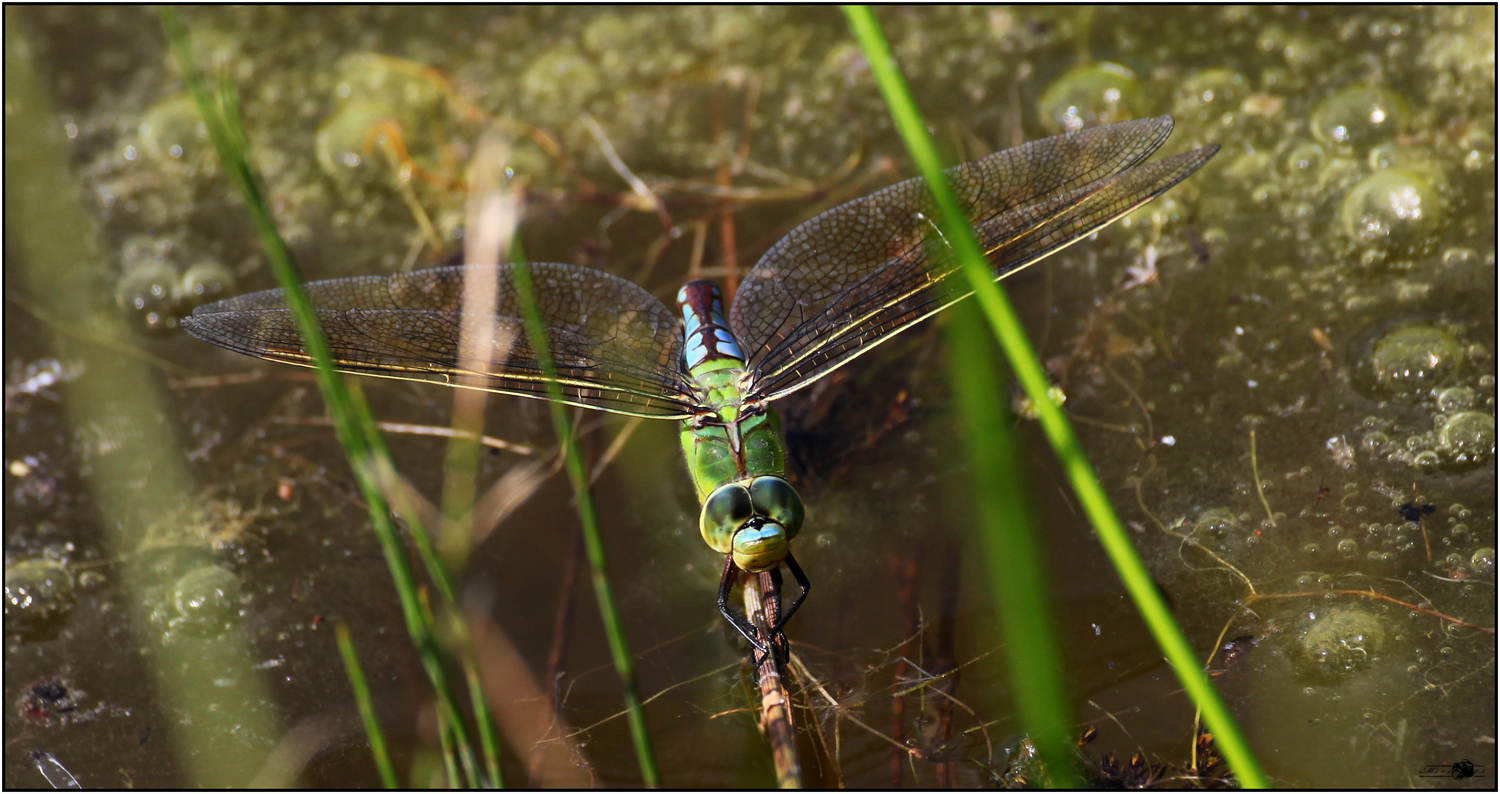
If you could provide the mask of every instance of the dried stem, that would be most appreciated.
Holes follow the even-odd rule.
[[[779,788],[802,788],[801,769],[790,697],[786,687],[781,660],[787,658],[784,634],[773,638],[766,626],[774,626],[779,619],[781,580],[779,569],[758,574],[743,587],[746,613],[757,626],[760,635],[772,652],[764,655],[756,669],[757,681],[761,694],[761,729],[770,742]]]

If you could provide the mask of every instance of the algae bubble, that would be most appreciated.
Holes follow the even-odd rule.
[[[1221,542],[1227,538],[1237,525],[1234,513],[1227,508],[1213,508],[1204,511],[1195,523],[1190,534],[1197,538]]]
[[[1449,416],[1439,432],[1439,449],[1449,458],[1459,463],[1480,462],[1494,454],[1496,442],[1496,423],[1494,417],[1485,413],[1473,411],[1466,411]]]
[[[1201,70],[1190,76],[1179,86],[1174,95],[1173,112],[1184,119],[1212,120],[1238,108],[1250,91],[1249,83],[1243,75],[1232,69],[1215,67]]]
[[[1051,132],[1069,132],[1088,127],[1112,123],[1146,115],[1146,102],[1140,81],[1130,69],[1115,63],[1099,62],[1076,67],[1055,80],[1043,93],[1039,102],[1040,115]]]
[[[164,161],[190,159],[199,152],[210,150],[208,133],[191,94],[183,92],[160,101],[145,111],[138,129],[143,148],[157,158]]]
[[[163,261],[149,260],[137,265],[126,272],[117,285],[116,298],[119,305],[134,326],[141,330],[156,332],[168,330],[174,322],[174,294],[179,277],[174,269]]]
[[[1347,233],[1362,244],[1390,248],[1414,247],[1427,240],[1442,220],[1439,211],[1440,198],[1431,178],[1422,171],[1414,168],[1388,168],[1369,175],[1358,182],[1346,195],[1340,210],[1340,219]]]
[[[1411,115],[1408,102],[1399,92],[1378,86],[1355,85],[1345,88],[1327,97],[1317,105],[1310,117],[1312,132],[1326,143],[1350,146],[1369,146],[1392,139],[1404,129]]]
[[[1442,461],[1441,457],[1434,451],[1429,449],[1420,451],[1415,454],[1411,457],[1409,462],[1412,468],[1428,473],[1436,471],[1439,467]]]
[[[1309,175],[1317,173],[1324,161],[1325,157],[1323,147],[1313,141],[1304,141],[1291,147],[1285,156],[1285,166],[1289,173]]]
[[[224,264],[210,260],[203,260],[189,267],[183,274],[177,285],[176,293],[178,302],[183,309],[190,309],[198,305],[224,297],[233,290],[236,282],[234,275]]]
[[[1482,547],[1474,552],[1470,560],[1470,565],[1475,573],[1483,575],[1493,574],[1496,563],[1496,550],[1492,547]]]
[[[1302,646],[1304,658],[1319,670],[1331,672],[1348,672],[1363,666],[1369,659],[1381,651],[1386,641],[1386,631],[1377,617],[1361,609],[1349,609],[1325,615],[1316,621],[1304,636]]]
[[[1472,389],[1461,386],[1456,386],[1441,391],[1436,398],[1439,410],[1445,413],[1455,413],[1472,407],[1477,402],[1477,396]]]
[[[60,562],[43,558],[31,558],[5,564],[4,572],[4,615],[7,622],[26,629],[38,629],[64,616],[73,609],[75,601],[75,582],[68,568]]]
[[[218,635],[228,628],[239,607],[240,585],[238,577],[227,569],[214,565],[207,565],[191,570],[176,581],[172,590],[172,614],[168,621],[169,626],[200,636]]]
[[[335,107],[319,127],[314,138],[315,156],[323,171],[340,182],[360,178],[371,178],[376,169],[362,168],[377,151],[380,136],[400,135],[401,145],[412,159],[425,161],[434,156],[446,138],[449,120],[446,111],[446,97],[438,84],[399,61],[372,54],[354,54],[340,62]]]
[[[1437,384],[1455,371],[1462,362],[1463,350],[1452,335],[1441,329],[1427,325],[1414,323],[1399,326],[1387,332],[1374,345],[1369,362],[1378,389],[1389,394],[1410,393],[1420,387]]]

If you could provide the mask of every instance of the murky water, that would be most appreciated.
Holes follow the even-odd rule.
[[[1290,786],[1422,786],[1421,767],[1467,759],[1495,770],[1495,56],[1493,9],[1026,9],[881,10],[880,15],[941,144],[964,159],[1075,126],[1161,113],[1178,117],[1169,152],[1217,141],[1225,148],[1211,166],[1133,218],[1007,282],[1117,505],[1194,642],[1212,669],[1275,781]],[[174,322],[199,302],[273,285],[246,214],[221,175],[149,9],[8,9],[7,84],[28,63],[41,98],[8,115],[5,351],[6,785],[43,786],[64,768],[86,786],[376,784],[330,625],[351,626],[404,775],[425,784],[438,769],[428,693],[376,543],[312,382],[301,372],[235,357],[186,337]],[[860,54],[834,9],[188,9],[196,53],[234,79],[279,223],[309,279],[387,272],[451,257],[463,222],[465,166],[485,135],[504,135],[531,202],[520,232],[531,258],[599,266],[669,296],[693,268],[723,278],[723,205],[709,194],[721,170],[738,191],[732,223],[741,270],[801,218],[896,179],[906,160]],[[1018,739],[992,621],[964,551],[964,482],[936,327],[922,327],[783,404],[800,488],[812,515],[797,550],[817,589],[790,633],[823,688],[806,691],[821,730],[803,743],[814,783],[986,786],[1004,772]],[[567,580],[576,529],[567,483],[545,464],[552,437],[542,405],[499,397],[489,403],[486,433],[536,450],[486,456],[479,483],[512,503],[474,550],[464,583],[515,782],[535,763],[545,784],[635,785],[639,779],[586,576]],[[642,424],[595,487],[665,781],[672,786],[767,785],[772,777],[736,647],[711,608],[718,564],[696,536],[696,507],[671,426]],[[1033,486],[1050,534],[1078,728],[1099,727],[1088,753],[1188,764],[1194,714],[1132,610],[1032,425]],[[453,394],[435,387],[368,380],[362,384],[380,420],[446,426]],[[393,433],[397,465],[427,499],[441,494],[442,439]],[[664,199],[679,236],[633,198],[581,118],[590,112],[624,162]],[[891,692],[958,665],[951,698]],[[536,745],[553,716],[544,701],[554,672],[569,740]],[[586,438],[597,457],[624,425],[607,419]],[[48,172],[42,152],[55,150],[69,171]],[[893,752],[893,736],[937,761]]]

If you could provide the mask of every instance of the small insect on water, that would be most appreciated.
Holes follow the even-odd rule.
[[[724,556],[718,610],[763,654],[808,595],[810,584],[789,545],[804,525],[807,509],[788,481],[780,418],[770,403],[817,381],[896,334],[973,293],[933,220],[938,215],[925,181],[914,178],[829,210],[800,225],[769,249],[743,281],[727,314],[714,284],[699,279],[682,288],[675,313],[641,287],[607,273],[573,265],[536,263],[528,267],[563,403],[632,416],[679,421],[688,470],[701,504],[700,532],[710,548]],[[546,400],[551,385],[525,326],[514,265],[445,268],[316,282],[304,286],[342,372],[424,381]],[[998,280],[1094,233],[1163,193],[1207,163],[1219,149],[1212,145],[1146,163],[1172,132],[1173,119],[1165,115],[1082,130],[1021,145],[946,171]],[[203,305],[181,324],[193,336],[240,353],[308,367],[312,361],[280,289]],[[727,594],[741,573],[776,571],[785,565],[802,590],[775,625],[758,628],[727,606]],[[496,288],[495,347],[481,372],[466,371],[459,356],[464,284],[483,275]]]
[[[1424,516],[1435,512],[1436,508],[1430,504],[1415,501],[1402,504],[1397,509],[1398,513],[1407,521],[1412,522],[1421,522]]]
[[[1436,511],[1436,507],[1424,500],[1419,489],[1414,482],[1415,498],[1411,501],[1400,505],[1396,508],[1401,517],[1409,522],[1417,523],[1422,532],[1427,559],[1430,563],[1432,559],[1431,543],[1425,522],[1425,516],[1431,514]]]

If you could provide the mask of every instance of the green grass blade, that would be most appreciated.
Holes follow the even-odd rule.
[[[633,660],[608,576],[607,557],[591,495],[587,472],[562,401],[563,397],[544,326],[537,306],[529,267],[522,256],[514,256],[512,268],[516,289],[523,312],[527,335],[535,350],[548,384],[550,412],[555,432],[564,451],[566,469],[573,489],[598,606],[604,623],[613,663],[620,681],[629,725],[644,783],[649,788],[660,787],[660,777],[633,668]]]
[[[1064,414],[1048,393],[1048,380],[1007,298],[994,279],[988,263],[964,218],[950,185],[942,176],[942,163],[879,26],[869,8],[852,5],[845,10],[910,153],[928,181],[940,210],[940,223],[972,283],[979,304],[1025,390],[1038,409],[1043,430],[1061,460],[1080,501],[1118,573],[1157,642],[1215,736],[1215,741],[1243,788],[1267,788],[1270,783],[1233,716],[1206,676],[1191,645],[1182,633],[1123,528]]]
[[[448,746],[450,754],[457,757],[464,775],[462,779],[454,774],[450,779],[455,786],[467,788],[486,787],[486,779],[481,775],[472,743],[468,737],[462,718],[461,713],[457,711],[455,698],[441,696],[438,700],[439,718],[440,724],[446,724],[451,735],[451,740]],[[427,625],[432,626],[436,624],[427,590],[418,592],[421,607]]]
[[[1052,608],[1045,555],[1038,538],[1040,534],[1030,496],[1021,445],[1013,428],[1014,419],[1002,397],[1009,392],[982,316],[971,302],[956,305],[946,329],[949,378],[954,390],[957,416],[965,429],[964,442],[970,467],[968,486],[974,497],[978,539],[1004,641],[1004,649],[1022,722],[1040,751],[1050,786],[1074,788],[1082,784],[1074,772],[1070,747],[1073,706],[1063,677],[1064,661]]]
[[[476,657],[466,623],[457,604],[457,595],[446,566],[436,547],[416,517],[418,513],[412,506],[402,503],[397,505],[402,515],[410,517],[410,533],[424,566],[438,591],[444,619],[448,629],[450,650],[456,654],[462,668],[470,702],[473,709],[488,778],[479,776],[475,767],[466,763],[465,768],[474,773],[473,784],[503,787],[504,781],[499,761],[498,731],[484,694]],[[395,482],[396,474],[382,436],[371,426],[372,463],[380,473],[378,479],[383,482]],[[456,726],[457,750],[466,761],[472,761],[472,745],[461,720],[455,699],[446,696],[445,691],[444,698],[450,711],[461,722]],[[427,641],[436,641],[431,632],[438,621],[426,599],[419,593],[428,633]],[[357,400],[365,415],[370,416],[361,399]]]
[[[347,625],[341,621],[336,626],[337,641],[360,715],[370,744],[370,748],[384,787],[388,789],[399,788],[399,783],[389,755],[383,731],[376,716],[368,685]]]
[[[448,684],[444,655],[420,597],[420,589],[399,534],[392,523],[381,485],[381,472],[395,470],[365,402],[349,391],[333,369],[331,353],[300,283],[300,278],[275,223],[248,157],[248,146],[232,89],[226,82],[217,94],[210,92],[192,59],[187,34],[173,6],[159,9],[163,27],[225,171],[245,201],[271,265],[315,365],[316,378],[333,419],[339,441],[344,446],[399,595],[407,627],[440,702],[439,714],[452,721],[450,728],[459,752],[472,754],[472,744]],[[413,519],[409,528],[453,621],[458,621],[450,580],[434,552],[426,531]],[[474,784],[486,782],[475,777]]]
[[[453,726],[448,714],[442,714],[444,707],[440,704],[438,708],[440,713],[438,722],[439,744],[446,779],[448,788],[456,790],[464,787],[463,780],[454,748]]]
[[[471,708],[475,714],[477,730],[481,749],[484,755],[485,769],[494,786],[498,788],[504,788],[504,776],[500,765],[499,752],[500,741],[498,729],[485,697],[476,661],[466,635],[465,640],[464,673],[470,697]]]

